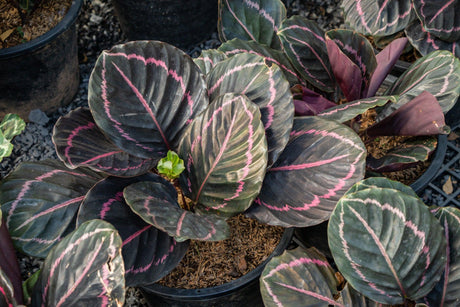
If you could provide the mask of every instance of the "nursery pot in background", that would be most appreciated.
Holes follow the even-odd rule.
[[[43,35],[28,42],[10,48],[0,49],[0,118],[9,113],[15,113],[27,120],[30,110],[39,109],[45,112],[50,113],[71,102],[78,89],[79,83],[79,72],[77,48],[77,32],[75,23],[80,11],[83,0],[73,0],[68,12],[60,22],[52,29]]]
[[[254,307],[263,306],[263,303],[259,288],[259,278],[265,266],[272,257],[280,255],[289,245],[293,236],[294,228],[287,228],[284,232],[278,245],[269,257],[261,264],[256,268],[247,274],[237,279],[219,286],[201,289],[182,289],[170,288],[155,284],[142,287],[141,290],[145,299],[150,306],[160,307],[164,306],[179,307],[200,307],[249,306]]]
[[[182,48],[186,48],[205,39],[212,33],[216,31],[218,11],[217,12],[218,0],[195,0],[191,1],[175,0],[112,0],[112,2],[122,30],[129,40],[156,40],[163,41]]]

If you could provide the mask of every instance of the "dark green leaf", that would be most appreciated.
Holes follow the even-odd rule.
[[[227,55],[221,51],[214,49],[209,49],[207,50],[203,50],[198,58],[194,58],[193,60],[195,63],[200,69],[203,74],[207,75],[212,69],[216,64],[226,59]]]
[[[358,182],[350,188],[346,193],[349,194],[363,190],[375,188],[385,188],[392,189],[396,190],[413,197],[418,197],[414,190],[411,187],[401,183],[402,182],[392,180],[382,177],[371,177]]]
[[[109,223],[99,220],[92,220],[83,224],[63,239],[51,250],[44,263],[32,297],[32,306],[77,306],[85,303],[94,306],[122,306],[124,302],[125,289],[123,260],[121,254],[122,241],[115,228]]]

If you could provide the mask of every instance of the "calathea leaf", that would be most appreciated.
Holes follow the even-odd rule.
[[[302,82],[298,74],[295,69],[290,62],[285,53],[279,50],[273,49],[265,45],[258,43],[254,41],[246,41],[236,38],[222,44],[218,49],[222,51],[228,56],[232,56],[244,52],[258,55],[264,57],[268,65],[275,64],[283,71],[284,75],[291,85],[294,85]]]
[[[121,254],[122,241],[115,228],[109,223],[99,220],[92,220],[83,224],[67,236],[51,250],[44,263],[32,297],[32,306],[75,306],[80,305],[84,302],[89,302],[93,305],[110,306],[122,306],[124,302],[125,289],[123,260]]]
[[[458,294],[460,290],[460,210],[452,207],[445,207],[441,208],[436,208],[435,215],[440,221],[441,225],[444,229],[444,236],[447,242],[446,249],[447,260],[444,274],[441,279],[432,291],[424,299],[428,306],[454,306],[459,303],[459,298]]]
[[[386,153],[383,157],[375,158],[369,155],[367,158],[367,168],[376,172],[389,172],[401,170],[409,168],[422,161],[427,161],[436,148],[437,141],[436,137],[430,137],[428,138],[409,140],[405,142],[398,147]]]
[[[339,270],[352,287],[374,301],[387,304],[401,304],[405,299],[416,300],[428,294],[441,277],[446,260],[445,248],[446,244],[441,226],[422,201],[397,189],[372,187],[347,194],[340,199],[330,218],[328,226],[328,241],[335,262]]]
[[[88,108],[77,108],[59,119],[54,126],[52,138],[55,145],[57,154],[67,167],[74,169],[77,167],[85,166],[97,171],[101,171],[112,175],[121,176],[134,176],[145,173],[151,169],[156,163],[156,159],[144,159],[129,154],[123,151],[113,144],[99,129],[96,125]]]
[[[2,218],[2,213],[0,209],[0,289],[0,303],[3,298],[7,302],[12,302],[12,298],[14,297],[15,302],[19,304],[23,304],[22,281],[19,266],[16,255],[16,253],[7,228]],[[10,306],[7,303],[6,306]]]
[[[377,67],[372,74],[367,92],[364,93],[363,97],[370,97],[374,96],[385,79],[392,69],[402,53],[403,52],[408,40],[406,37],[395,39],[389,44],[380,52],[376,56]]]
[[[136,214],[132,211],[123,198],[123,191],[125,187],[137,182],[147,181],[163,183],[165,189],[174,194],[176,189],[165,180],[157,175],[150,173],[145,175],[129,178],[109,177],[97,183],[87,194],[80,207],[77,218],[77,226],[92,219],[102,219],[112,224],[117,230],[123,241],[122,253],[125,267],[125,280],[126,286],[135,286],[151,284],[169,273],[180,261],[188,248],[188,242],[178,243],[166,233],[145,222]]]
[[[8,140],[12,140],[14,136],[18,135],[24,130],[26,125],[24,121],[18,115],[14,114],[6,114],[0,123],[0,134],[4,134],[2,135]]]
[[[210,98],[213,101],[220,96],[227,93],[233,93],[245,95],[254,103],[259,107],[268,145],[268,165],[272,165],[277,159],[289,140],[289,134],[292,128],[292,123],[294,115],[294,107],[288,81],[285,78],[282,72],[277,65],[273,64],[269,67],[264,58],[255,54],[242,53],[233,56],[227,60],[216,65],[209,75],[207,81]]]
[[[460,40],[454,42],[450,42],[442,40],[430,33],[425,30],[421,21],[417,19],[407,26],[405,30],[405,33],[409,40],[412,46],[413,46],[424,56],[434,51],[439,50],[446,50],[451,52],[458,58],[460,58]]]
[[[98,126],[116,146],[133,155],[147,159],[163,157],[169,149],[175,149],[180,138],[183,130],[192,119],[207,107],[208,101],[204,76],[190,57],[180,50],[168,44],[156,41],[137,41],[115,46],[111,50],[103,52],[99,57],[90,78],[88,93],[88,102],[95,121]]]
[[[379,121],[367,129],[366,131],[369,136],[394,135],[416,136],[425,135],[447,134],[450,132],[450,128],[446,125],[443,111],[436,98],[427,91],[424,91],[414,99],[401,106],[387,117]]]
[[[225,60],[228,56],[223,52],[216,49],[209,49],[207,50],[203,50],[200,55],[199,57],[193,59],[194,63],[198,66],[203,74],[207,75],[215,65],[221,61]]]
[[[363,0],[345,0],[341,2],[341,6],[344,11],[345,17],[345,22],[349,24],[355,30],[366,35],[379,36],[385,36],[393,34],[402,30],[408,25],[413,16],[411,16],[412,4],[410,0],[383,1]]]
[[[395,103],[397,100],[397,96],[380,96],[378,97],[374,97],[353,101],[332,107],[319,113],[318,116],[325,119],[332,120],[342,123],[352,119],[370,109],[379,106],[383,106],[389,103]]]
[[[260,191],[267,166],[267,146],[263,124],[260,118],[259,108],[244,95],[226,94],[215,99],[207,110],[198,116],[186,130],[179,147],[179,156],[184,158],[185,170],[180,178],[182,189],[193,201],[213,210],[217,210],[226,216],[235,215],[246,210]]]
[[[70,170],[58,161],[51,160],[37,162],[23,163],[0,183],[0,201],[7,226],[11,235],[15,247],[23,253],[31,256],[44,258],[51,247],[60,241],[64,236],[75,228],[75,219],[77,211],[86,193],[103,176],[88,169],[80,169]]]
[[[0,271],[0,306],[5,306],[10,307],[17,306],[18,302],[16,302],[15,295],[15,291],[12,284],[10,280],[6,274],[1,268]]]
[[[417,15],[422,22],[425,30],[437,37],[445,41],[451,42],[460,41],[460,0],[452,0],[447,2],[431,0],[426,0],[424,1],[414,1],[414,8]]]
[[[401,100],[396,104],[388,105],[386,109],[379,114],[378,121],[386,117],[399,107],[421,94],[422,92],[427,91],[436,97],[444,113],[447,113],[455,103],[460,93],[460,86],[458,86],[460,79],[460,60],[451,53],[443,50],[433,52],[415,61],[397,80],[387,91],[384,95],[399,95]]]
[[[294,16],[284,20],[278,33],[286,54],[303,79],[317,88],[326,92],[335,92],[336,85],[330,62],[328,58],[324,31],[314,22],[300,16]]]
[[[217,241],[227,239],[230,234],[229,227],[225,220],[214,215],[204,216],[199,215],[181,208],[177,202],[177,193],[171,193],[168,188],[165,188],[165,184],[158,182],[139,182],[126,187],[124,191],[124,196],[131,209],[137,214],[146,222],[167,233],[171,236],[174,236],[177,241],[181,242],[190,239],[208,241]]]
[[[386,188],[396,190],[413,197],[418,197],[414,190],[410,187],[398,181],[391,180],[384,177],[369,177],[358,182],[351,187],[346,193],[349,194],[363,190],[375,188]]]
[[[291,88],[292,93],[293,92],[295,111],[295,116],[309,116],[316,115],[321,112],[328,109],[336,106],[336,104],[327,99],[321,95],[299,84],[298,84]]]
[[[285,150],[275,165],[267,171],[261,191],[254,204],[246,214],[268,224],[289,227],[303,227],[316,225],[328,219],[339,198],[354,184],[364,177],[366,151],[364,145],[359,137],[353,130],[339,123],[315,117],[300,117],[295,119],[290,141]]]
[[[372,46],[364,36],[350,30],[331,30],[326,33],[326,45],[330,63],[337,82],[348,101],[352,101],[366,97],[371,78],[377,66],[377,61]]]
[[[218,29],[220,40],[224,42],[235,38],[239,38],[245,40],[253,40],[259,43],[279,49],[280,43],[276,33],[281,23],[286,17],[286,9],[280,0],[219,0],[219,10]]]
[[[261,292],[264,303],[266,307],[277,306],[308,306],[325,305],[344,306],[333,299],[338,293],[338,282],[335,276],[335,272],[323,255],[314,248],[306,249],[299,247],[293,250],[286,250],[282,255],[272,258],[266,266],[260,278]]]

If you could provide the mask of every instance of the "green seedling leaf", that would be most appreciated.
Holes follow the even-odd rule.
[[[7,157],[11,155],[13,148],[13,146],[10,141],[6,138],[4,136],[0,130],[0,163],[4,157]]]
[[[159,173],[166,176],[169,179],[174,179],[178,178],[180,174],[184,171],[185,167],[184,166],[184,161],[178,157],[177,153],[176,153],[172,151],[168,151],[167,156],[159,160],[157,167]]]
[[[0,124],[0,131],[2,132],[4,137],[8,140],[12,140],[14,136],[18,135],[24,130],[26,125],[23,119],[21,119],[18,115],[14,114],[6,114]]]
[[[41,270],[38,270],[30,276],[22,285],[22,288],[24,297],[24,301],[26,305],[30,305],[30,304],[35,286],[37,282],[41,272]]]

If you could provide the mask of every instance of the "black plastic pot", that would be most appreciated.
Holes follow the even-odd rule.
[[[122,30],[129,40],[157,40],[166,42],[181,48],[185,48],[198,43],[206,38],[212,33],[216,31],[217,23],[217,0],[195,0],[191,1],[175,0],[112,0],[115,10],[117,16]]]
[[[252,307],[263,306],[263,303],[259,288],[259,278],[265,266],[272,257],[279,255],[287,248],[290,243],[295,229],[291,228],[285,230],[280,242],[268,259],[267,259],[255,269],[247,274],[231,282],[219,286],[201,289],[178,289],[165,287],[157,284],[147,286],[140,288],[149,306],[156,307],[199,307],[250,306]]]
[[[6,49],[0,49],[0,119],[7,113],[16,113],[26,120],[31,110],[40,109],[45,112],[50,113],[71,102],[78,89],[79,83],[79,73],[77,47],[77,33],[75,23],[80,11],[83,0],[73,0],[72,4],[64,18],[52,29],[43,35],[29,42]]]

